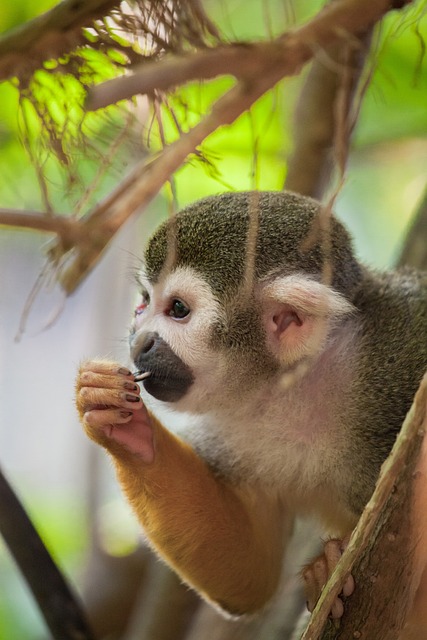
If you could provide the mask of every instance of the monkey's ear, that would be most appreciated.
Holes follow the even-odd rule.
[[[321,351],[332,328],[344,317],[354,312],[354,307],[345,297],[330,287],[301,274],[278,277],[262,286],[262,294],[263,322],[267,337],[268,346],[279,358],[282,363],[288,365],[294,364],[305,357],[313,357]]]

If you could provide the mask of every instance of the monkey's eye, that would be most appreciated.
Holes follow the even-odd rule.
[[[149,297],[148,292],[143,291],[142,296],[141,302],[135,309],[135,316],[140,316],[143,312],[147,307],[149,303]]]
[[[178,299],[172,299],[171,307],[168,313],[172,318],[178,319],[182,319],[186,317],[190,313],[190,309],[185,305],[185,303]]]
[[[142,303],[136,307],[135,310],[135,316],[137,316],[141,315],[147,306],[147,304],[146,303]]]

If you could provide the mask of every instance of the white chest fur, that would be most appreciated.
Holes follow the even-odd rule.
[[[346,508],[344,496],[349,476],[344,457],[348,447],[348,426],[345,422],[346,406],[351,399],[351,389],[356,355],[346,339],[346,346],[338,343],[331,347],[305,375],[296,376],[292,384],[285,388],[283,384],[242,395],[238,406],[199,417],[185,432],[185,436],[208,462],[220,473],[236,482],[255,483],[278,494],[293,510],[303,512],[317,512],[335,530],[347,529],[354,524],[355,516]]]

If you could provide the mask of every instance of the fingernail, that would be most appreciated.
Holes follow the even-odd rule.
[[[124,418],[130,417],[132,415],[132,411],[120,411],[120,416]]]
[[[132,382],[126,381],[123,386],[124,386],[124,388],[134,391],[138,391],[138,386]]]
[[[120,367],[119,369],[118,367],[118,373],[122,375],[127,376],[131,375],[131,371],[128,369],[124,367]]]
[[[140,398],[137,396],[132,395],[128,394],[126,394],[126,400],[129,402],[139,402]]]

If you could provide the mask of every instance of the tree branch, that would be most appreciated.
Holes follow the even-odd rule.
[[[233,75],[237,78],[253,77],[263,73],[271,66],[282,65],[282,77],[295,74],[300,71],[301,66],[311,59],[316,51],[324,48],[329,49],[333,42],[348,42],[350,34],[357,35],[369,29],[390,9],[390,3],[386,0],[340,0],[327,5],[310,21],[298,29],[284,34],[269,43],[234,44],[197,52],[188,55],[142,65],[131,75],[110,80],[91,89],[88,96],[88,108],[92,111],[138,94],[152,93],[156,89],[165,91],[194,80],[214,78],[219,75]]]
[[[33,525],[3,474],[0,470],[0,531],[16,562],[19,566],[40,608],[44,618],[55,640],[93,640],[94,638],[77,601],[59,570],[52,559]]]
[[[124,7],[120,0],[62,0],[51,10],[0,37],[0,80],[16,76],[26,83],[36,69],[40,68],[46,60],[57,59],[67,54],[79,54],[78,47],[101,51],[108,55],[109,50],[121,51],[124,55],[118,67],[123,71],[123,63],[128,67],[144,58],[159,57],[166,51],[180,51],[189,47],[204,48],[207,39],[220,40],[220,36],[214,24],[205,13],[199,0],[172,0],[165,6],[164,0],[129,0]],[[143,52],[133,46],[138,37],[144,38],[151,43]],[[84,32],[84,28],[91,29],[90,37]]]
[[[83,235],[89,241],[76,247],[73,261],[60,277],[60,283],[68,294],[74,291],[88,270],[92,268],[100,257],[102,251],[117,231],[136,210],[148,204],[168,179],[181,165],[190,154],[194,152],[206,137],[221,126],[230,124],[256,101],[265,91],[276,83],[282,73],[271,69],[269,74],[247,85],[239,84],[219,99],[210,112],[203,120],[187,133],[182,135],[180,139],[166,148],[156,159],[138,165],[129,178],[125,179],[108,199],[108,203],[94,210],[83,222],[85,230]]]
[[[358,637],[395,640],[404,624],[409,603],[409,597],[413,590],[411,582],[411,569],[414,550],[414,529],[412,525],[413,515],[411,511],[414,475],[427,425],[426,411],[427,407],[427,374],[423,379],[391,453],[383,465],[374,493],[366,507],[352,535],[350,542],[337,567],[324,589],[307,628],[301,640],[329,640],[333,638],[348,639]],[[354,575],[358,590],[346,601],[345,612],[339,631],[331,627],[322,635],[333,602],[340,592],[345,578],[350,572]]]
[[[9,226],[17,228],[24,228],[42,232],[54,233],[61,238],[61,242],[63,246],[69,247],[79,242],[81,238],[81,226],[78,221],[69,217],[48,215],[41,212],[13,210],[14,209],[4,209],[0,208],[0,225]]]
[[[238,67],[241,62],[246,77],[215,103],[210,113],[191,130],[167,148],[153,160],[139,164],[106,201],[96,208],[80,222],[80,241],[75,245],[70,261],[60,276],[60,282],[68,294],[74,291],[85,275],[98,261],[102,252],[115,233],[135,211],[148,203],[190,154],[194,153],[207,136],[221,126],[231,124],[259,98],[285,76],[296,74],[319,50],[337,43],[347,42],[351,37],[365,32],[390,9],[390,0],[334,0],[303,26],[287,33],[271,43],[249,46],[237,45],[199,52],[176,61],[166,61],[145,67],[138,76],[140,83],[139,92],[150,89],[169,86],[181,65],[180,81],[205,73],[212,73],[207,70],[209,61],[215,60],[214,73],[230,73],[231,69],[238,75]],[[55,264],[69,248],[63,246],[62,241],[50,251]],[[144,89],[144,74],[147,74],[147,85]],[[155,68],[160,69],[155,83]],[[66,0],[66,6],[71,6],[70,0]],[[166,75],[162,81],[162,69]]]
[[[86,0],[82,2],[74,0],[64,0],[50,10],[17,28],[7,33],[0,38],[0,80],[6,79],[23,72],[28,76],[46,60],[58,57],[80,45],[87,42],[82,33],[82,28],[90,26],[93,21],[106,15],[115,7],[120,6],[120,0]]]
[[[75,290],[87,271],[95,265],[102,251],[111,238],[135,210],[147,204],[190,154],[195,152],[204,139],[219,127],[233,122],[259,98],[285,76],[297,73],[303,64],[311,58],[318,47],[348,39],[350,33],[355,34],[367,29],[389,9],[389,0],[339,0],[326,7],[308,23],[300,28],[283,36],[272,44],[271,53],[257,72],[239,83],[215,103],[210,113],[195,127],[166,149],[153,161],[137,166],[129,178],[125,179],[108,200],[90,214],[85,221],[86,237],[95,239],[91,244],[85,243],[77,247],[71,264],[61,276],[60,282],[68,294]],[[186,69],[191,68],[191,56],[185,59]],[[154,72],[149,68],[152,82]],[[224,61],[219,54],[217,60]]]
[[[408,266],[419,269],[427,270],[427,189],[426,189],[418,209],[409,230],[405,243],[398,261],[398,266]]]
[[[326,50],[318,53],[315,58],[299,97],[295,112],[295,117],[293,130],[294,150],[289,160],[285,188],[321,200],[330,181],[334,165],[333,152],[335,147],[335,160],[340,159],[338,163],[341,174],[344,170],[353,123],[351,112],[354,94],[361,74],[368,49],[369,35],[365,35],[363,40],[345,40]]]
[[[232,75],[239,79],[256,76],[261,73],[272,64],[281,63],[286,67],[286,63],[296,68],[300,64],[298,60],[292,61],[292,52],[287,50],[286,44],[277,40],[269,43],[264,42],[228,45],[224,45],[190,54],[178,56],[171,56],[157,62],[145,62],[138,66],[131,75],[123,76],[104,82],[90,89],[88,93],[86,108],[93,111],[110,105],[124,99],[128,99],[137,94],[151,94],[155,90],[168,91],[194,80],[211,79],[221,75]],[[308,51],[303,51],[301,46],[301,51],[297,52],[298,58],[302,55],[309,55]],[[288,54],[290,59],[286,60]]]

